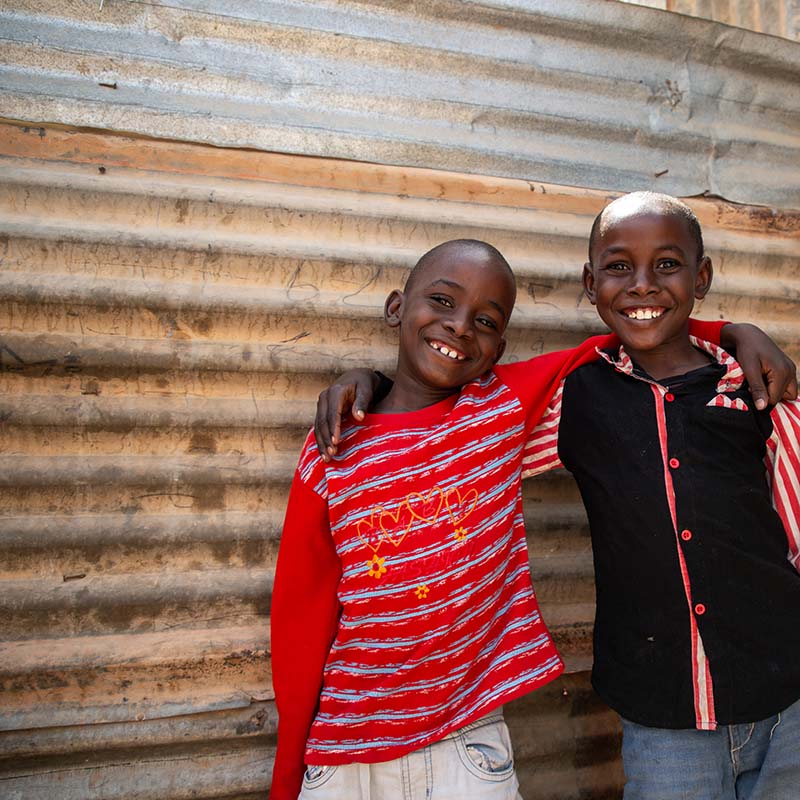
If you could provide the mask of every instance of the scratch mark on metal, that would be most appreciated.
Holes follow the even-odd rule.
[[[296,283],[301,270],[301,265],[298,265],[295,269],[288,283],[286,294],[287,299],[291,299],[293,289],[311,289],[314,293],[314,297],[318,296],[320,292],[317,286],[312,283]]]
[[[356,291],[345,295],[342,299],[342,304],[348,305],[349,299],[356,296],[372,285],[376,283],[382,272],[382,268],[379,267],[368,280],[363,283]]]
[[[311,335],[311,333],[306,331],[302,331],[304,332],[299,333],[293,337],[279,341],[283,344],[288,343],[293,343],[298,341]]]

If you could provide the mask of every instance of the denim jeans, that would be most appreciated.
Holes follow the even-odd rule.
[[[433,743],[394,760],[372,764],[354,763],[336,766],[308,766],[299,800],[522,800],[519,794],[510,739],[501,710],[497,710]]]
[[[754,723],[720,726],[714,731],[658,729],[646,727],[623,719],[623,764],[627,780],[623,800],[798,800],[800,796],[800,700],[780,713],[765,720]]]

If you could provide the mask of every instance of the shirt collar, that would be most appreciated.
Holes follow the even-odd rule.
[[[690,340],[693,345],[707,353],[719,364],[726,368],[715,389],[719,393],[734,392],[744,385],[744,374],[739,364],[733,356],[720,347],[714,344],[690,335]],[[599,355],[619,372],[634,377],[641,377],[635,373],[635,366],[632,360],[621,344],[616,357],[600,348],[596,348]]]

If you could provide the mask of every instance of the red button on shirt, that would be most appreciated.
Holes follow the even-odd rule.
[[[702,615],[706,612],[706,607],[701,603],[699,603],[695,605],[694,609],[696,614],[698,615]]]
[[[665,400],[668,402],[673,402],[675,398],[674,399],[674,394],[668,391],[665,395]]]
[[[676,458],[671,458],[669,461],[669,466],[674,469],[677,469],[680,465],[680,461]]]
[[[692,533],[690,530],[686,529],[681,532],[681,538],[685,541],[689,541],[692,537]]]

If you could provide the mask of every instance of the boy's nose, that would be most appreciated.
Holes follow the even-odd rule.
[[[445,327],[452,332],[455,336],[462,337],[469,335],[472,329],[471,323],[466,315],[453,314],[445,322]]]
[[[631,279],[628,286],[628,292],[635,294],[648,294],[658,291],[658,285],[652,270],[645,268],[640,268],[633,271],[631,275]]]

